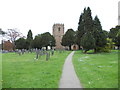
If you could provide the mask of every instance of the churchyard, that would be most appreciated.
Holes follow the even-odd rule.
[[[118,51],[120,48],[120,25],[116,25],[115,27],[110,27],[112,28],[108,31],[103,29],[100,20],[97,15],[93,18],[92,13],[90,7],[85,7],[82,13],[80,14],[77,30],[73,30],[72,28],[68,28],[66,32],[64,32],[64,24],[54,24],[52,28],[53,29],[53,33],[48,32],[40,33],[38,30],[38,34],[33,37],[33,34],[31,29],[29,29],[28,33],[25,37],[16,29],[8,29],[8,31],[3,33],[2,29],[0,29],[0,33],[1,35],[9,37],[9,38],[8,42],[3,40],[1,44],[2,48],[1,49],[3,54],[2,55],[2,60],[0,64],[2,64],[0,69],[1,73],[0,78],[2,77],[0,85],[2,81],[2,88],[62,88],[74,88],[118,88],[118,76]]]
[[[1,79],[2,84],[2,88],[58,88],[59,86],[59,81],[61,77],[63,65],[66,58],[70,53],[72,51],[41,51],[37,50],[37,52],[36,51],[32,52],[27,52],[29,51],[24,52],[24,54],[19,54],[19,52],[13,53],[15,52],[9,53],[3,53],[2,56],[2,80]],[[101,53],[93,54],[91,49],[91,51],[87,52],[90,54],[83,54],[82,51],[76,51],[73,57],[72,61],[75,68],[76,73],[81,83],[84,88],[117,88],[118,86],[118,50],[112,50],[112,52],[108,53]],[[39,52],[39,53],[40,54],[36,53]]]
[[[73,62],[75,69],[76,72],[81,82],[83,87],[88,88],[118,88],[118,50],[111,50],[113,51],[109,53],[105,53],[91,54],[84,54],[80,51],[75,52],[74,56],[73,57]],[[90,53],[92,52],[91,50]]]
[[[45,51],[45,53],[43,52],[41,56],[39,52],[39,57],[40,58],[36,59],[36,52],[26,52],[22,55],[23,54],[19,55],[18,53],[6,53],[2,54],[3,63],[2,66],[2,88],[58,88],[59,80],[61,76],[62,70],[63,65],[66,57],[68,56],[71,51],[55,51],[54,50],[54,55],[52,55],[53,52],[51,51]],[[49,54],[50,56],[47,55]]]

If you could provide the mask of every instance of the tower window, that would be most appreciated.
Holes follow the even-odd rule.
[[[60,26],[58,29],[59,33],[60,31]]]

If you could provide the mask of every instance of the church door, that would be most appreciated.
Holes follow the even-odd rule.
[[[74,44],[73,49],[74,50],[76,50],[76,46]]]

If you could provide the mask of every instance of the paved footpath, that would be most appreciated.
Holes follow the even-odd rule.
[[[78,78],[75,72],[74,67],[72,63],[72,56],[74,55],[74,51],[70,53],[66,59],[64,64],[62,74],[59,85],[59,88],[82,88],[82,87]]]

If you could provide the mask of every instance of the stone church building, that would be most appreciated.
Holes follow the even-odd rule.
[[[69,47],[65,47],[61,45],[63,34],[64,36],[64,24],[54,24],[53,27],[53,35],[56,41],[56,44],[55,49],[69,49]],[[73,50],[77,50],[78,48],[79,47],[75,44],[76,45],[72,45],[71,48]]]

